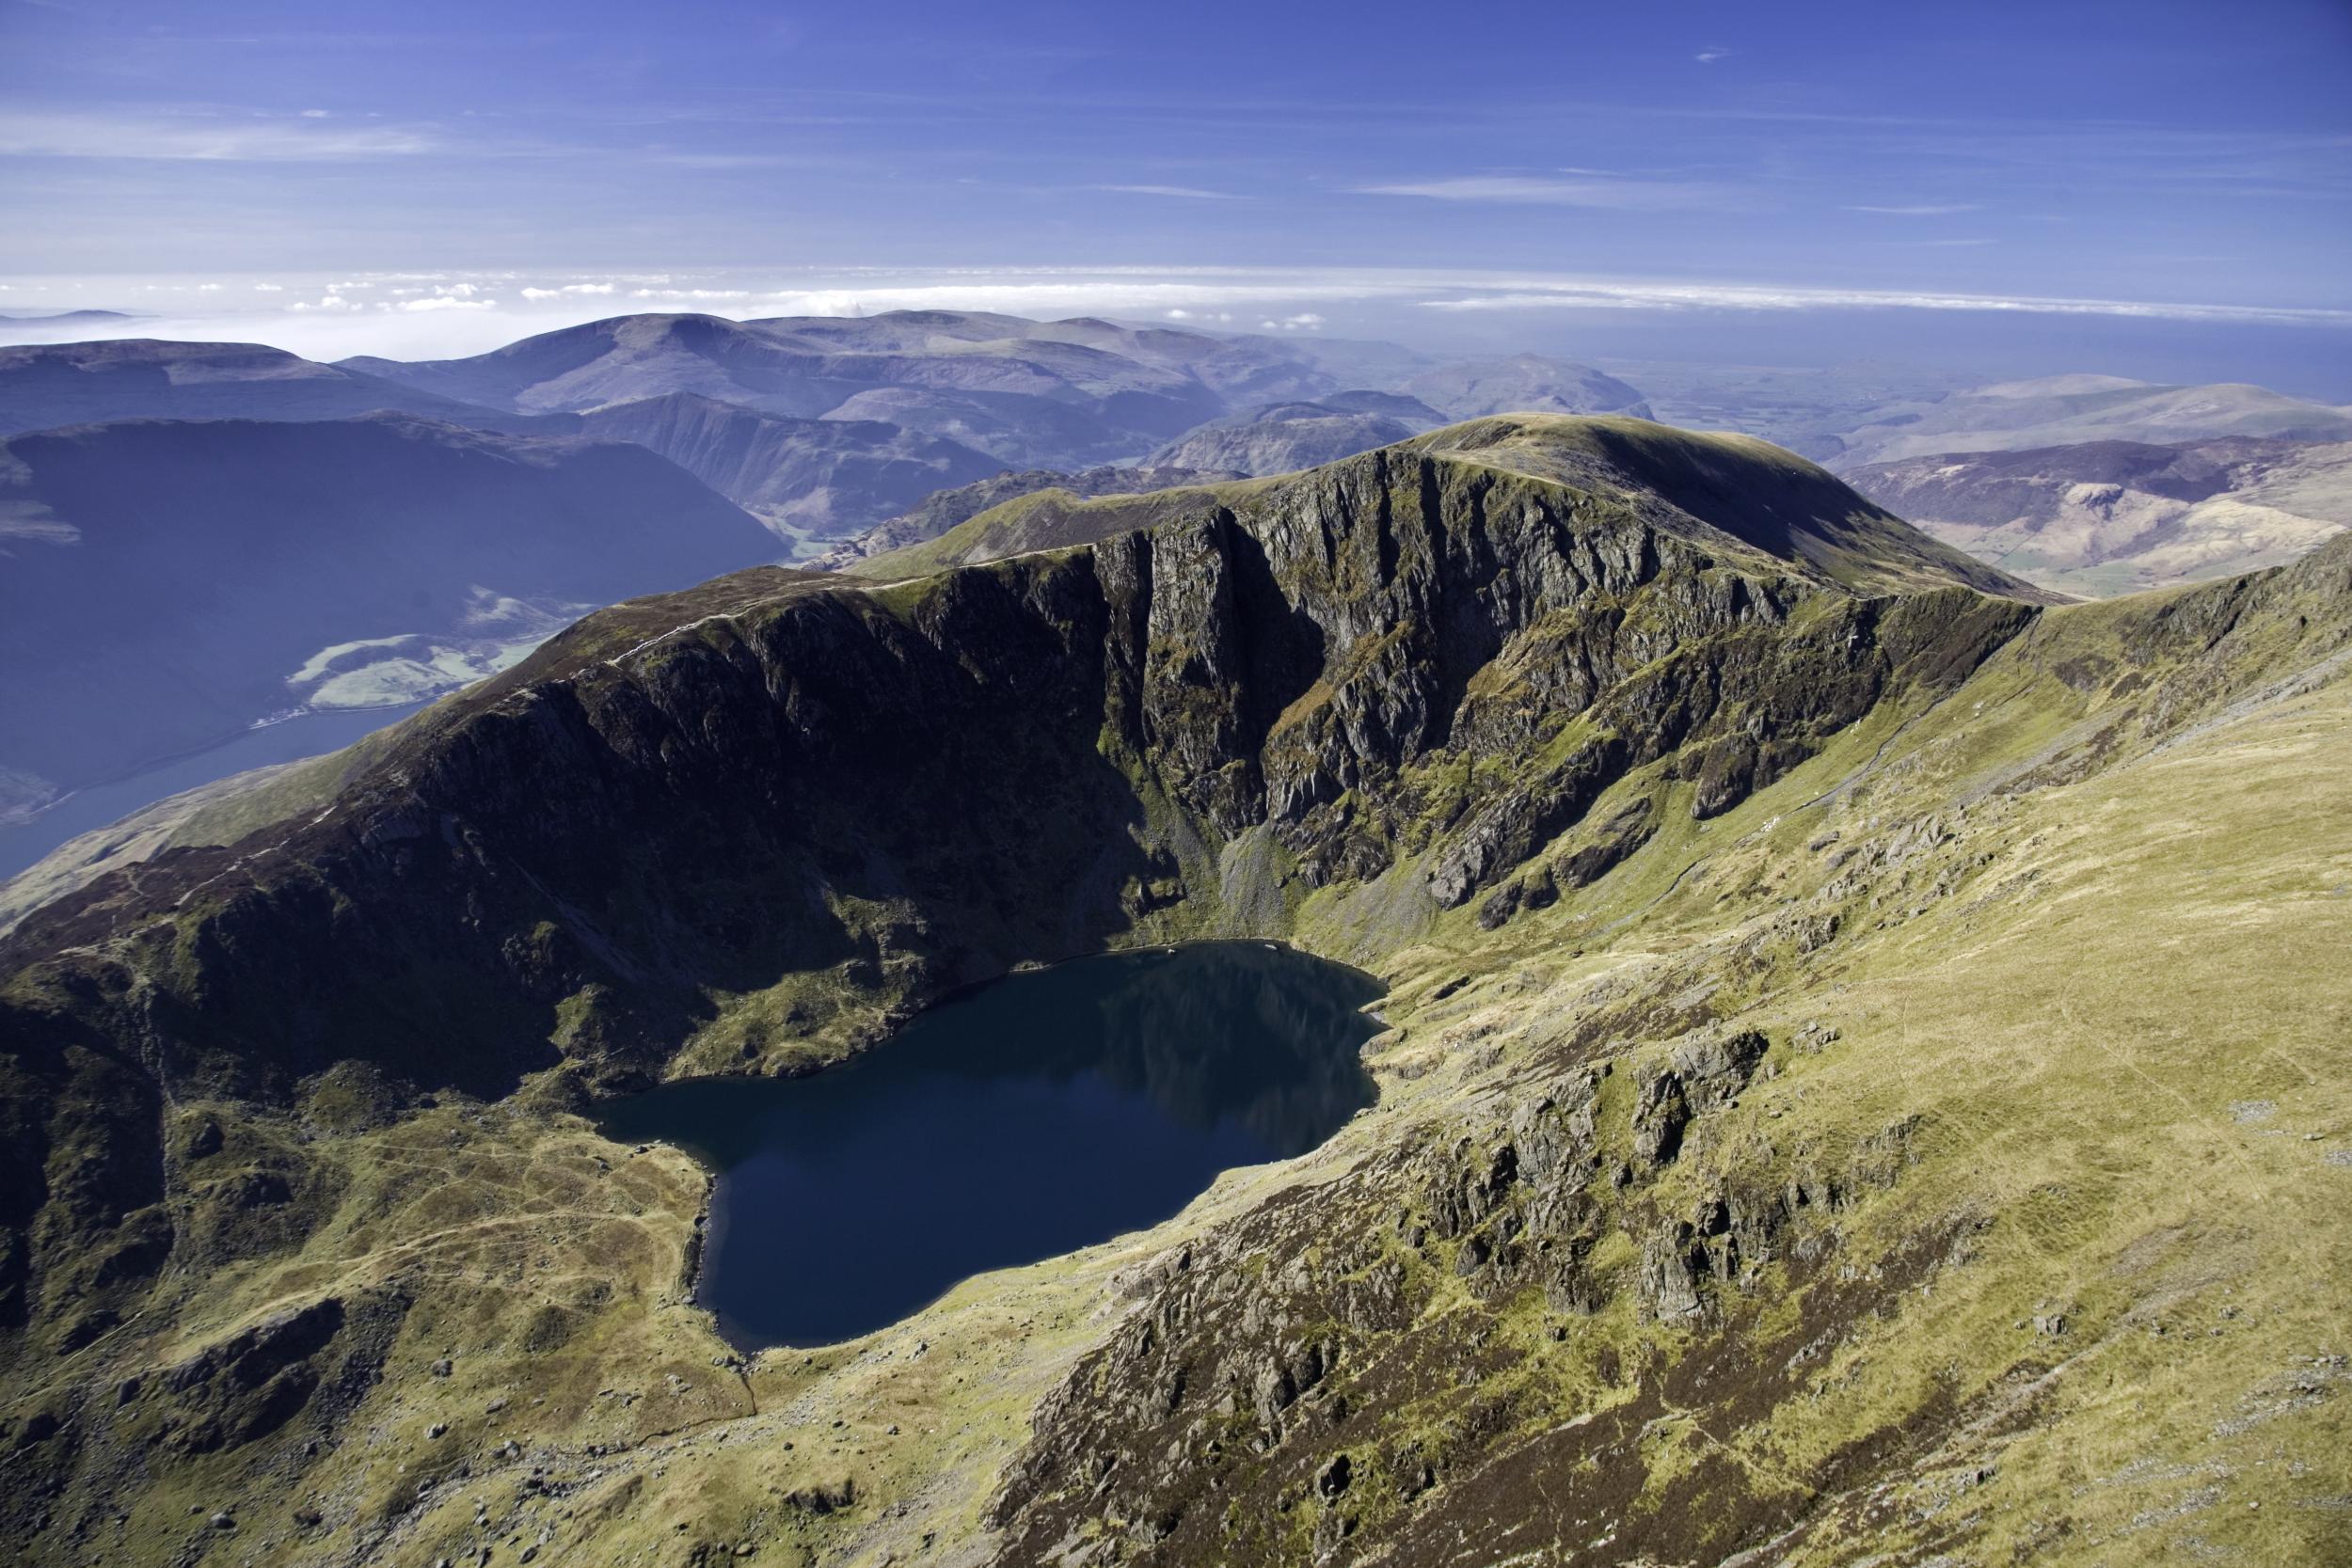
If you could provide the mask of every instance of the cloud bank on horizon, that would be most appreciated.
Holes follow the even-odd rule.
[[[1780,11],[1700,0],[1673,14],[1525,5],[1490,8],[1467,34],[1404,4],[1195,7],[1183,29],[1105,8],[1024,0],[987,12],[915,0],[889,16],[698,0],[655,14],[613,0],[521,0],[498,9],[419,0],[394,14],[265,0],[77,7],[0,0],[0,168],[13,220],[0,231],[0,314],[69,307],[135,310],[151,335],[254,337],[347,352],[465,353],[543,327],[640,309],[759,316],[931,307],[1184,321],[1246,330],[1454,334],[1499,325],[1938,317],[2335,336],[2352,318],[2352,14],[2329,0],[2249,0],[2235,8],[2005,0],[1963,13],[1829,1]]]

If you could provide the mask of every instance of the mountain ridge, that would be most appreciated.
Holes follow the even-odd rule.
[[[258,418],[330,419],[389,410],[487,428],[527,429],[510,413],[419,391],[394,381],[306,359],[268,345],[120,339],[58,344],[0,345],[0,437],[55,428],[135,419]]]
[[[2044,593],[1925,536],[1858,495],[1829,472],[1761,439],[1726,433],[1691,433],[1625,416],[1499,416],[1441,428],[1385,449],[1501,469],[1573,490],[1663,503],[1651,516],[1660,526],[1706,529],[1788,562],[1799,558],[1823,572],[1852,571],[1862,579],[1892,584],[1905,572],[1924,572],[1994,592],[2042,601]],[[1023,551],[1087,543],[1150,522],[1173,503],[1153,495],[1083,499],[1047,489],[983,512],[936,538],[858,561],[845,569],[866,576],[923,572]],[[1203,485],[1189,494],[1237,504],[1288,476]]]
[[[2341,1045],[2345,700],[2352,659],[2352,541],[2259,575],[2095,605],[1979,593],[1977,564],[1887,530],[1823,473],[1764,445],[1613,422],[1488,420],[1301,476],[1157,498],[1154,525],[921,577],[866,580],[766,566],[605,610],[310,778],[31,914],[1,944],[0,1407],[30,1483],[0,1499],[0,1528],[59,1560],[179,1550],[199,1492],[257,1552],[434,1559],[519,1538],[567,1557],[947,1554],[971,1563],[1477,1561],[1556,1546],[1612,1563],[1974,1552],[2078,1560],[2200,1531],[2280,1560],[2322,1548],[2326,1476],[2257,1460],[2328,1451],[2343,1414],[2316,1278],[2343,1262],[2331,1159],[2352,1101],[2314,1063]],[[1073,952],[1213,935],[1285,938],[1378,973],[1387,1029],[1366,1053],[1382,1101],[1302,1161],[1236,1172],[1165,1227],[964,1285],[915,1318],[856,1342],[738,1358],[682,1298],[708,1184],[677,1150],[609,1144],[580,1117],[595,1093],[675,1075],[803,1071],[858,1051],[953,985]],[[2249,766],[2279,785],[2217,857],[2217,814],[2245,806]],[[2138,1398],[2182,1413],[2153,1433],[2113,1414]],[[2227,1505],[2167,1514],[2186,1475]]]

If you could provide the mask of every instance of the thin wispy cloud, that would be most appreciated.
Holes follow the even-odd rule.
[[[1972,293],[1705,283],[1674,283],[1608,280],[1563,280],[1420,301],[1423,308],[1442,311],[1486,311],[1545,309],[1737,310],[1740,311],[1901,310],[2104,317],[2225,324],[2352,327],[2352,310],[2304,308]]]
[[[1359,194],[1409,197],[1453,202],[1549,205],[1628,211],[1717,210],[1746,204],[1747,197],[1727,187],[1706,182],[1584,177],[1565,178],[1528,176],[1468,176],[1412,182],[1397,182],[1358,187]]]
[[[439,144],[434,137],[417,129],[342,124],[305,117],[0,112],[0,157],[272,163],[349,161],[408,157],[436,150]]]
[[[542,288],[527,286],[519,291],[525,300],[537,301],[559,298],[569,295],[601,296],[614,294],[618,286],[612,282],[579,283]]]
[[[1729,49],[1718,46],[1709,46],[1702,49],[1693,56],[1697,63],[1711,64],[1729,56],[1735,52]]]
[[[1234,193],[1180,185],[1142,183],[1105,183],[1088,186],[1090,190],[1110,193],[1190,199],[1227,200],[1240,199]]]
[[[45,297],[44,304],[121,306],[134,297],[180,303],[113,331],[78,326],[74,335],[268,341],[327,357],[368,353],[427,358],[478,351],[536,332],[630,310],[698,309],[735,318],[869,315],[896,309],[969,309],[1047,319],[1084,315],[1271,332],[1384,337],[1401,313],[1506,322],[1514,312],[1585,313],[1613,321],[1687,319],[1710,312],[1727,323],[1804,312],[1878,312],[1926,317],[2067,317],[2345,331],[2352,328],[2352,309],[1944,290],[1913,290],[1438,269],[1137,266],[1089,269],[1049,267],[918,272],[851,269],[806,274],[790,282],[773,273],[717,272],[646,280],[572,268],[539,276],[501,271],[326,275],[324,280],[285,279],[299,293],[272,295],[251,283],[242,302],[189,277],[141,285],[160,293]]]

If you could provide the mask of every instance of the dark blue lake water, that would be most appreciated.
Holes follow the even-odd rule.
[[[1068,1252],[1170,1217],[1228,1168],[1297,1155],[1318,1145],[1375,1096],[1359,1053],[1380,1025],[1359,1010],[1382,994],[1370,975],[1291,950],[1250,941],[1094,957],[993,982],[919,1015],[898,1035],[845,1067],[797,1080],[705,1080],[671,1085],[601,1108],[606,1133],[623,1141],[664,1140],[688,1148],[718,1173],[698,1296],[739,1347],[828,1344],[884,1326],[926,1306],[965,1276]]]

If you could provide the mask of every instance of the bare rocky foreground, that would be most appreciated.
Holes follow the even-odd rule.
[[[847,579],[766,568],[604,612],[333,766],[273,779],[266,800],[197,811],[160,851],[32,912],[5,941],[0,1436],[13,1476],[0,1532],[35,1562],[1661,1563],[2323,1560],[2346,1544],[2343,1205],[2352,1174],[2343,953],[2352,933],[2352,546],[2247,578],[2066,608],[1920,535],[1775,448],[1628,421],[1511,417],[1459,425],[1301,475],[988,514]],[[1032,958],[1212,933],[1280,936],[1381,975],[1391,1027],[1369,1050],[1382,1101],[1303,1160],[1233,1173],[1167,1227],[976,1281],[910,1321],[850,1345],[736,1358],[684,1298],[704,1183],[681,1154],[602,1141],[579,1114],[589,1094],[686,1072],[797,1070],[868,1045],[926,998]]]

